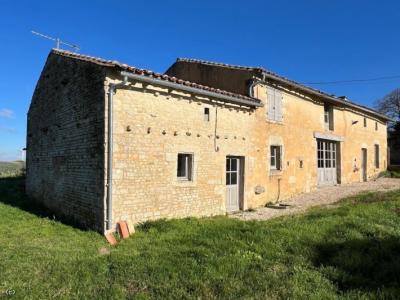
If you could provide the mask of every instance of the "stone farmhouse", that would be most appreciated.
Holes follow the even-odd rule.
[[[26,190],[29,196],[60,215],[71,217],[82,225],[104,233],[115,230],[117,221],[126,221],[130,226],[153,219],[219,215],[262,206],[272,202],[282,201],[296,194],[309,192],[321,186],[371,180],[387,168],[387,117],[366,107],[350,102],[346,97],[336,97],[300,84],[261,68],[246,67],[180,58],[163,75],[116,62],[55,49],[50,52],[36,87],[28,113]]]

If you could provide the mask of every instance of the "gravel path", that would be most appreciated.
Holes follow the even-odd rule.
[[[312,207],[317,206],[327,206],[336,202],[344,198],[364,192],[371,191],[387,191],[400,189],[400,179],[388,178],[379,178],[379,179],[367,182],[347,184],[335,186],[322,187],[315,191],[299,195],[285,201],[281,202],[289,205],[287,209],[280,209],[264,207],[255,209],[255,211],[245,211],[230,215],[230,217],[245,220],[265,220],[281,216],[295,214],[303,212]]]

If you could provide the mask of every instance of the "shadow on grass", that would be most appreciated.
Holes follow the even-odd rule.
[[[25,176],[16,176],[14,177],[6,177],[0,178],[0,203],[15,207],[35,215],[42,218],[46,218],[59,221],[67,225],[83,230],[88,230],[72,219],[64,216],[56,215],[50,210],[41,204],[31,199],[29,199],[25,192]]]
[[[346,292],[353,290],[376,291],[382,289],[396,290],[398,292],[400,289],[400,242],[398,238],[394,237],[380,239],[372,238],[333,243],[327,242],[316,246],[316,251],[317,255],[313,265],[323,270],[322,271],[330,280],[336,284],[341,291]]]

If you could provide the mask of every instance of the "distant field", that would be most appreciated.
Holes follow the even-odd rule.
[[[0,177],[4,177],[20,175],[23,173],[23,170],[25,166],[25,163],[22,161],[15,161],[11,162],[0,162]]]

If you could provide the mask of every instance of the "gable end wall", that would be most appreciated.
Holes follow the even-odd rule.
[[[58,215],[69,218],[84,227],[103,231],[104,221],[104,140],[105,124],[104,114],[105,108],[104,69],[93,64],[50,54],[34,93],[28,115],[27,150],[27,167],[26,190],[29,197],[43,204]]]

